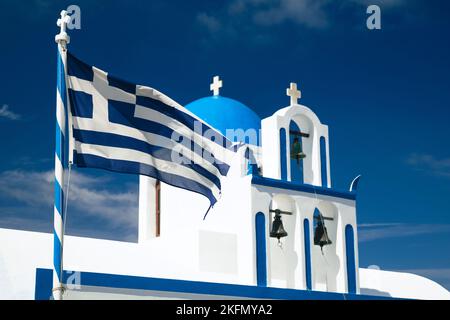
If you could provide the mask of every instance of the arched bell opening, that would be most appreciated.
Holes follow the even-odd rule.
[[[340,261],[336,251],[337,240],[338,212],[336,207],[332,204],[328,202],[321,202],[314,211],[313,217],[312,254],[313,282],[313,286],[314,290],[323,291],[329,291],[333,292],[337,291],[337,277],[340,267]]]
[[[289,127],[290,163],[290,177],[292,182],[303,183],[304,179],[303,178],[303,161],[306,155],[303,151],[303,137],[306,133],[302,132],[298,125],[292,120]]]
[[[289,172],[288,180],[298,183],[314,184],[314,176],[313,163],[317,161],[317,157],[314,153],[319,151],[314,148],[314,126],[311,120],[304,115],[294,115],[289,122],[289,148],[288,153],[289,157],[288,166],[288,174]]]
[[[271,286],[289,288],[295,288],[296,276],[295,274],[298,263],[298,242],[299,233],[297,229],[297,212],[294,200],[290,197],[285,195],[275,195],[272,199],[269,210],[270,214],[270,231],[269,235],[270,251],[270,272]]]
[[[332,245],[333,241],[331,240],[327,230],[326,223],[325,221],[333,221],[334,219],[330,217],[324,217],[320,211],[316,208],[314,212],[313,219],[314,241],[314,245],[319,246],[321,250],[322,254],[324,254],[323,250],[324,246]]]

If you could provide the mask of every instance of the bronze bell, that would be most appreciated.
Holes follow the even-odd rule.
[[[319,245],[322,250],[323,246],[332,244],[332,242],[329,238],[327,232],[327,230],[324,224],[323,219],[324,218],[320,217],[317,222],[317,225],[315,229],[314,239],[314,243],[315,245]]]
[[[291,159],[296,159],[298,164],[301,162],[299,161],[303,159],[307,156],[303,153],[301,145],[299,141],[298,137],[295,137],[292,145],[291,146]]]
[[[277,213],[276,212],[272,225],[272,229],[270,233],[270,237],[277,238],[278,240],[283,237],[285,237],[289,234],[285,231],[281,218],[281,214]]]

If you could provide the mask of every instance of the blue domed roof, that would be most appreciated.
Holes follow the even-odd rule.
[[[236,100],[220,96],[211,96],[196,100],[187,105],[186,108],[193,113],[226,136],[226,129],[242,129],[245,131],[252,129],[256,130],[257,145],[260,145],[259,137],[261,126],[261,120],[257,114],[248,107]],[[241,141],[235,137],[233,142],[243,142],[248,143],[252,141]]]

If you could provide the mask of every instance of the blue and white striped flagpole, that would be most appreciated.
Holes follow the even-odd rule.
[[[57,24],[61,28],[60,33],[54,38],[58,45],[57,66],[57,93],[56,116],[56,131],[55,158],[54,205],[54,252],[53,289],[52,291],[54,300],[62,300],[64,290],[63,279],[63,250],[65,209],[64,202],[65,197],[64,192],[64,173],[68,163],[66,144],[69,141],[66,129],[68,105],[67,98],[66,77],[67,45],[70,41],[70,38],[66,32],[66,27],[70,20],[70,16],[63,10]]]

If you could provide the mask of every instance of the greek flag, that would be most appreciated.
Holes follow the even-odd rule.
[[[211,206],[215,204],[220,194],[221,186],[220,177],[228,174],[230,158],[235,151],[231,142],[186,109],[165,95],[150,87],[133,84],[110,75],[106,72],[84,63],[68,52],[67,61],[67,83],[72,125],[72,137],[71,144],[73,163],[79,167],[99,168],[118,172],[145,175],[152,177],[170,185],[202,194],[209,199]]]

